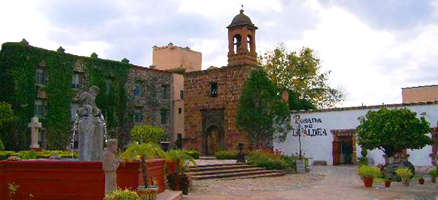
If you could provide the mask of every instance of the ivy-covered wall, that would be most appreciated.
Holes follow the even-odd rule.
[[[170,84],[170,73],[157,70],[145,70],[141,73],[136,73],[142,67],[131,65],[125,58],[122,62],[100,59],[93,53],[90,58],[65,53],[61,46],[56,52],[31,46],[24,40],[19,43],[4,43],[0,52],[0,95],[0,101],[5,101],[11,103],[18,117],[17,123],[6,133],[0,133],[7,149],[18,149],[27,148],[30,143],[30,135],[27,125],[35,112],[35,100],[41,100],[46,107],[44,116],[39,118],[43,125],[43,131],[47,137],[47,149],[63,149],[67,147],[71,133],[72,122],[71,117],[71,103],[79,104],[78,96],[92,85],[98,86],[101,90],[96,99],[96,103],[106,118],[108,131],[111,138],[119,138],[121,146],[129,140],[129,131],[133,124],[132,110],[138,107],[155,107],[150,109],[142,109],[146,111],[156,111],[159,117],[159,109],[170,108],[170,101],[164,102],[160,100],[160,94],[144,96],[151,102],[160,102],[156,104],[148,104],[136,105],[132,103],[135,99],[131,90],[135,81],[129,81],[129,74],[135,73],[140,75],[134,76],[136,80],[142,80],[144,84],[159,89],[164,84]],[[43,69],[47,75],[45,84],[35,84],[36,69]],[[72,74],[78,74],[80,78],[79,87],[72,89]],[[150,121],[146,117],[141,123],[150,124],[154,123],[158,120]]]

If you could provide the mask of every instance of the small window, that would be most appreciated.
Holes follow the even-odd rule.
[[[211,84],[211,97],[217,97],[217,91],[218,93],[217,88],[217,84],[218,83],[214,82],[212,83]]]
[[[183,100],[184,100],[184,91],[182,89],[180,92],[180,99]]]
[[[142,114],[141,110],[137,109],[135,111],[134,109],[134,114],[133,119],[134,117],[134,122],[139,123],[143,122],[142,121]]]
[[[34,114],[38,116],[43,116],[43,113],[44,109],[43,104],[41,100],[36,100],[35,103],[35,112]]]
[[[72,77],[72,82],[71,87],[74,88],[79,88],[79,76],[80,78],[79,74],[75,73],[74,73]]]
[[[135,85],[135,96],[141,96],[141,82],[136,82]]]
[[[160,112],[161,116],[161,124],[167,124],[167,110],[161,110],[161,114]]]
[[[105,89],[106,87],[105,94],[108,95],[109,95],[111,91],[112,87],[112,83],[111,79],[107,79],[105,83]]]
[[[182,108],[178,108],[178,113],[181,114],[182,114]]]
[[[168,98],[167,95],[168,86],[162,86],[163,99],[167,99]]]
[[[35,73],[35,82],[36,84],[45,85],[46,83],[46,73],[45,71],[41,69],[37,69]]]

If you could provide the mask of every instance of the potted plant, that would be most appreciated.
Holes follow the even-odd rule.
[[[424,180],[423,176],[420,176],[419,180],[418,178],[419,184],[424,184]]]
[[[436,169],[433,169],[428,172],[431,177],[431,181],[432,183],[436,183],[436,177],[437,173]]]
[[[385,187],[390,187],[392,180],[389,178],[385,178],[384,185],[385,183]]]
[[[150,199],[155,199],[156,195],[158,192],[158,187],[150,187],[149,185],[147,169],[147,165],[146,161],[150,159],[164,157],[164,152],[159,145],[153,142],[146,143],[133,143],[128,146],[125,152],[120,155],[121,158],[126,160],[131,161],[138,159],[140,159],[141,165],[141,170],[142,178],[145,186],[139,186],[138,189],[139,196],[143,198],[147,197]]]
[[[105,195],[105,200],[141,200],[141,199],[135,191],[127,189],[123,190],[119,188],[113,191],[112,191]]]
[[[407,167],[403,168],[399,168],[396,170],[396,174],[400,176],[402,178],[402,182],[405,186],[409,186],[410,180],[412,178],[413,174],[409,168],[410,167]]]
[[[190,162],[196,165],[195,159],[184,151],[182,150],[173,150],[166,152],[165,158],[166,162],[167,163],[177,163],[175,164],[176,168],[175,171],[169,170],[167,176],[168,186],[169,184],[170,189],[175,190],[182,190],[183,194],[187,195],[190,183],[189,178],[185,172],[188,167],[189,163]],[[170,166],[169,169],[171,168]]]
[[[358,172],[359,175],[362,179],[364,183],[365,187],[372,187],[374,177],[376,177],[380,175],[380,169],[374,166],[370,166],[364,165],[359,167]]]

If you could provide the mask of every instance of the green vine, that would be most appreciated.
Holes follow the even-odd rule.
[[[34,114],[35,106],[35,101],[37,97],[38,91],[45,93],[47,98],[47,115],[42,119],[43,127],[46,129],[49,149],[64,149],[69,143],[70,132],[72,123],[70,119],[70,106],[73,98],[77,91],[71,88],[71,83],[74,66],[77,60],[82,60],[85,65],[85,70],[87,79],[86,88],[95,85],[101,89],[101,93],[97,97],[96,102],[106,118],[108,131],[112,130],[119,135],[112,135],[115,137],[121,138],[129,134],[129,130],[126,126],[126,108],[128,99],[125,87],[128,77],[129,69],[133,66],[128,63],[99,59],[95,53],[91,58],[73,55],[64,53],[64,49],[60,47],[57,52],[30,46],[25,42],[19,43],[4,43],[0,52],[0,97],[0,101],[10,102],[18,118],[15,129],[11,130],[15,137],[3,136],[8,138],[8,140],[3,140],[7,149],[22,149],[28,147],[30,143],[30,137],[27,125]],[[35,85],[35,70],[43,60],[47,65],[48,81],[45,86],[41,87]],[[106,85],[107,80],[111,80],[111,89],[107,92]],[[9,140],[13,142],[5,142]]]

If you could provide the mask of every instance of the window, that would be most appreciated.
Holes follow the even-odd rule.
[[[182,89],[180,92],[180,99],[183,100],[184,100],[184,91]]]
[[[74,88],[79,88],[79,77],[80,77],[78,73],[74,73],[72,77],[72,82],[71,87]]]
[[[71,119],[74,120],[75,120],[77,111],[79,107],[79,105],[77,104],[71,104]]]
[[[105,89],[106,87],[105,94],[108,95],[109,95],[112,88],[112,83],[111,79],[107,79],[105,83]]]
[[[182,114],[182,108],[178,108],[178,113],[181,114]]]
[[[35,82],[36,84],[45,85],[46,83],[46,73],[45,71],[41,69],[37,69],[35,75]]]
[[[167,124],[167,110],[161,110],[161,114],[160,112],[161,116],[161,124]]]
[[[134,115],[133,119],[134,117],[134,122],[139,123],[143,122],[142,121],[142,114],[141,110],[137,109],[135,109],[134,111]]]
[[[36,100],[35,103],[35,113],[33,113],[37,116],[43,116],[43,113],[44,109],[43,104],[41,100]]]
[[[234,52],[235,54],[240,53],[241,43],[242,37],[239,35],[235,35],[233,41],[234,41],[233,46],[234,44]]]
[[[162,86],[163,98],[163,99],[167,99],[168,98],[167,95],[167,90],[168,86],[164,85],[166,86]]]
[[[214,82],[212,83],[211,84],[211,97],[217,97],[217,91],[218,93],[217,88],[217,84],[218,83]]]
[[[141,96],[141,82],[137,81],[135,84],[135,93],[134,91],[135,95],[136,96]]]

